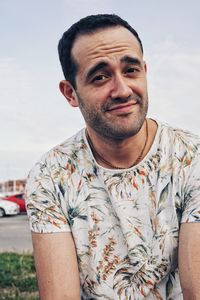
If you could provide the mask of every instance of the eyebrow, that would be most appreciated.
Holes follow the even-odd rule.
[[[96,64],[88,71],[88,72],[86,76],[86,80],[88,81],[95,73],[103,69],[108,66],[108,63],[104,62],[100,62]]]
[[[109,66],[110,65],[106,62],[100,62],[96,64],[92,67],[89,70],[86,76],[86,81],[89,81],[92,76],[97,72]],[[123,57],[120,60],[121,63],[127,63],[136,65],[141,66],[142,66],[141,61],[137,58],[130,56],[127,55]]]
[[[127,63],[136,65],[141,66],[142,66],[142,65],[141,61],[137,58],[131,56],[125,55],[127,56],[122,57],[120,61],[122,62],[120,63]]]

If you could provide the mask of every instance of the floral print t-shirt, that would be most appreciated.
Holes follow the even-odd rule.
[[[158,125],[156,136],[150,150],[144,159],[137,165],[131,168],[123,170],[115,170],[107,169],[98,165],[94,158],[87,142],[84,128],[74,136],[45,154],[30,172],[27,182],[26,193],[27,207],[32,231],[42,233],[71,232],[74,240],[77,253],[80,276],[82,299],[121,300],[139,300],[144,299],[183,300],[179,279],[177,264],[177,255],[180,224],[184,222],[200,222],[200,139],[191,133],[170,127],[157,121]]]

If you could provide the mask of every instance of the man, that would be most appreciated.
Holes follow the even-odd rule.
[[[179,130],[146,117],[148,106],[148,100],[146,74],[147,68],[143,58],[143,50],[141,41],[135,30],[125,21],[114,15],[95,15],[82,19],[65,32],[59,43],[59,54],[65,78],[60,84],[60,90],[72,107],[79,107],[86,123],[86,127],[74,136],[45,154],[30,173],[27,184],[27,207],[31,225],[37,274],[41,299],[71,299],[123,299],[166,299],[185,300],[200,299],[200,230],[198,222],[200,221],[200,139],[190,133]]]

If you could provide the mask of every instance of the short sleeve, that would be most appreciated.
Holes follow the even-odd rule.
[[[27,212],[30,224],[30,227],[33,232],[43,233],[66,232],[71,231],[69,226],[66,208],[62,194],[59,190],[54,181],[47,163],[46,159],[42,159],[39,163],[36,164],[29,174],[27,181],[25,192],[25,196],[26,202]]]
[[[189,167],[189,170],[188,175],[186,175],[185,195],[184,200],[183,210],[181,223],[190,222],[200,222],[200,157],[199,152]]]

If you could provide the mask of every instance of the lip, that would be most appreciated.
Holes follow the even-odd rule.
[[[109,112],[124,113],[131,113],[133,108],[137,103],[125,103],[127,104],[122,104],[113,106],[107,111]]]

